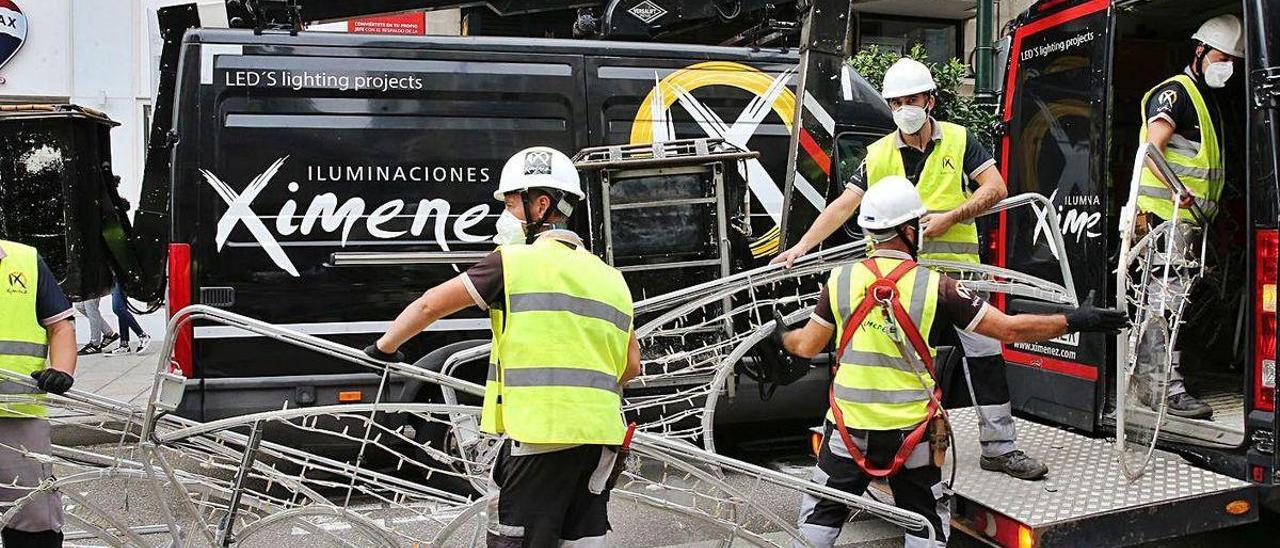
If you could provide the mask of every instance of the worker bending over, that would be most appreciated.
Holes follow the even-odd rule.
[[[813,481],[860,496],[873,478],[887,478],[896,505],[927,517],[938,537],[930,540],[924,531],[907,531],[904,544],[908,548],[945,543],[949,525],[949,487],[942,482],[943,448],[920,442],[930,436],[945,440],[947,428],[940,418],[940,394],[933,377],[934,348],[927,342],[942,329],[954,328],[1007,342],[1043,341],[1071,332],[1114,332],[1128,324],[1123,311],[1083,306],[1061,315],[1006,315],[948,277],[914,263],[921,248],[921,218],[928,214],[915,185],[901,175],[880,179],[864,193],[858,221],[874,244],[871,256],[863,262],[839,266],[832,271],[807,325],[791,332],[779,325],[773,340],[791,354],[808,360],[824,349],[836,333],[839,368],[830,393],[823,440]],[[843,504],[805,495],[800,511],[799,528],[806,540],[818,546],[832,546],[851,510]]]
[[[427,291],[397,317],[387,332],[365,353],[384,361],[399,360],[398,347],[437,320],[472,305],[491,312],[493,339],[481,423],[483,432],[506,435],[491,477],[498,494],[488,513],[488,545],[492,547],[548,547],[571,541],[577,546],[602,546],[608,529],[606,485],[625,432],[621,409],[621,387],[640,372],[640,350],[633,331],[633,308],[630,290],[619,272],[588,251],[579,236],[564,227],[578,202],[584,198],[576,168],[567,156],[546,146],[522,150],[506,162],[494,198],[505,202],[505,210],[497,222],[498,249],[459,276]]]
[[[1006,184],[996,167],[992,156],[964,126],[937,121],[929,114],[936,105],[936,85],[928,68],[918,61],[903,57],[887,70],[883,81],[882,96],[889,102],[898,130],[872,143],[861,166],[853,173],[843,193],[822,212],[798,243],[771,262],[790,265],[850,219],[869,187],[889,176],[904,176],[915,184],[927,210],[923,220],[924,229],[920,252],[922,259],[981,264],[976,217],[1007,196]],[[982,419],[979,424],[982,469],[1002,472],[1021,479],[1036,480],[1049,472],[1047,466],[1017,449],[1002,347],[995,339],[967,331],[956,330],[964,353],[965,380],[972,386],[974,404],[980,407]]]
[[[1156,266],[1163,268],[1171,261],[1175,268],[1179,257],[1198,256],[1202,231],[1206,229],[1189,209],[1194,203],[1203,213],[1206,224],[1216,216],[1224,183],[1224,171],[1221,126],[1222,118],[1211,90],[1224,88],[1244,54],[1243,26],[1235,15],[1221,15],[1205,21],[1192,37],[1196,45],[1191,63],[1182,72],[1163,81],[1144,95],[1142,102],[1144,124],[1140,132],[1140,143],[1151,143],[1161,151],[1170,168],[1192,195],[1179,197],[1180,207],[1178,230],[1170,236],[1175,244],[1172,257],[1159,256]],[[1178,369],[1174,365],[1167,379],[1157,377],[1167,354],[1167,335],[1161,326],[1151,323],[1142,335],[1137,349],[1138,397],[1144,404],[1158,410],[1160,393],[1165,393],[1168,413],[1178,416],[1205,419],[1212,417],[1212,408],[1187,392]],[[1155,171],[1149,168],[1143,171],[1138,191],[1139,229],[1146,232],[1173,218],[1173,192]],[[1168,276],[1168,288],[1164,286],[1164,276],[1153,275],[1147,289],[1147,306],[1158,307],[1157,299],[1174,296],[1177,301],[1192,288],[1185,288],[1177,275]],[[1165,302],[1166,309],[1181,309],[1183,302]]]

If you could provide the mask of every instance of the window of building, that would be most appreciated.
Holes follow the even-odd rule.
[[[875,45],[901,54],[907,52],[916,44],[922,44],[929,60],[936,63],[941,63],[960,56],[961,41],[960,21],[904,18],[895,18],[877,15],[861,14],[859,22],[860,47]]]

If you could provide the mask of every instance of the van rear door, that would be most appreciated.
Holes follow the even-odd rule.
[[[1280,484],[1280,453],[1275,452],[1275,434],[1280,431],[1280,413],[1276,413],[1276,378],[1277,336],[1276,287],[1280,264],[1280,158],[1280,24],[1280,0],[1246,2],[1245,21],[1248,34],[1247,63],[1250,89],[1248,175],[1252,247],[1250,274],[1252,278],[1250,292],[1252,357],[1246,371],[1246,432],[1250,444],[1247,455],[1249,463],[1248,480],[1273,486]]]
[[[1008,130],[999,143],[1000,165],[1011,194],[1035,191],[1051,198],[1057,210],[1066,249],[1053,249],[1044,213],[1024,208],[1002,215],[1000,235],[995,239],[997,261],[1003,266],[1061,283],[1057,257],[1069,255],[1077,294],[1083,297],[1093,290],[1107,296],[1107,197],[1105,181],[1109,146],[1106,129],[1113,9],[1109,0],[1043,1],[1033,6],[1013,33],[1001,114]],[[1005,346],[1010,388],[1014,407],[1026,413],[1093,432],[1097,423],[1108,350],[1108,337],[1081,333],[1035,344],[1014,343]],[[1031,302],[1009,299],[1005,309],[1014,313],[1036,310]]]
[[[192,242],[194,300],[359,347],[378,337],[402,308],[427,289],[450,278],[493,249],[493,223],[502,208],[492,197],[504,161],[520,148],[545,144],[570,153],[586,143],[581,56],[517,51],[488,51],[479,43],[463,49],[449,39],[412,41],[321,33],[256,36],[246,31],[197,31],[187,54],[201,56],[202,82],[196,95],[199,124],[183,132],[181,145],[199,149],[196,161],[174,167],[178,188],[195,189],[198,209]],[[353,372],[349,366],[261,337],[247,337],[223,327],[204,325],[195,327],[194,377],[205,378],[310,375]],[[418,338],[406,349],[411,357],[462,338],[487,337],[488,322],[479,310],[438,322],[441,332]]]

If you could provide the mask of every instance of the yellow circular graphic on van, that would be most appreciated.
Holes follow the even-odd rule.
[[[767,113],[759,111],[764,106],[753,100],[742,113],[731,119],[721,119],[720,115],[701,103],[692,93],[701,88],[712,86],[727,86],[751,93],[759,100],[773,100],[767,107],[782,120],[787,130],[791,131],[796,105],[795,94],[785,85],[792,75],[790,70],[774,77],[758,69],[740,63],[723,61],[711,61],[694,64],[675,71],[660,79],[640,103],[631,128],[630,144],[641,144],[676,139],[668,112],[678,101],[710,138],[722,138],[744,147]],[[779,249],[781,231],[776,225],[749,245],[752,256],[758,258],[776,253]],[[771,216],[777,217],[781,211],[770,211]]]
[[[729,86],[752,93],[759,97],[765,96],[775,79],[755,68],[735,62],[710,61],[695,64],[673,72],[660,80],[640,104],[632,125],[630,143],[635,144],[649,143],[653,141],[654,114],[656,105],[664,113],[678,100],[681,94],[687,94],[704,87],[718,85]],[[795,95],[790,89],[784,88],[770,107],[782,119],[788,130],[791,128],[795,111]],[[654,105],[660,97],[662,103]]]

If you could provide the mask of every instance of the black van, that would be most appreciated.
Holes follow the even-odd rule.
[[[1246,56],[1235,77],[1213,95],[1222,117],[1226,178],[1222,211],[1209,227],[1207,273],[1194,290],[1180,335],[1180,368],[1190,390],[1214,406],[1214,416],[1206,421],[1167,416],[1160,432],[1161,444],[1214,471],[1267,487],[1261,498],[1274,507],[1280,499],[1280,455],[1275,450],[1275,392],[1277,247],[1280,203],[1277,198],[1277,151],[1280,147],[1277,25],[1280,1],[1100,0],[1042,0],[1031,5],[1015,22],[1009,37],[1001,114],[1007,130],[1000,143],[1001,167],[1012,192],[1039,192],[1054,199],[1079,295],[1091,289],[1114,296],[1120,210],[1129,192],[1142,117],[1140,106],[1143,93],[1188,65],[1194,48],[1190,36],[1205,19],[1225,13],[1241,17],[1246,35]],[[1111,337],[1084,334],[1037,344],[1010,344],[1005,351],[1015,408],[1029,416],[1103,435],[1116,430],[1116,344]],[[1002,220],[998,256],[1005,266],[1053,279],[1054,251],[1034,247],[1042,232],[1044,219],[1028,213],[1009,214]],[[1009,308],[1018,312],[1022,303],[1010,299]]]
[[[738,185],[751,189],[733,270],[760,266],[776,251],[790,126],[797,103],[793,90],[797,56],[786,51],[661,44],[471,37],[404,37],[198,29],[186,33],[177,67],[170,180],[146,180],[144,194],[163,184],[170,187],[167,305],[171,313],[193,303],[212,305],[360,348],[379,335],[404,305],[492,250],[493,223],[500,210],[492,196],[502,164],[514,152],[531,145],[549,145],[571,154],[587,146],[722,136],[762,155],[737,167]],[[181,413],[202,420],[278,408],[287,401],[302,405],[373,399],[378,380],[339,362],[225,326],[198,324],[182,333],[174,359],[189,381]],[[476,309],[442,321],[405,346],[411,358],[458,341],[487,340],[488,319]],[[882,101],[863,109],[844,104],[869,126],[845,129],[872,141],[892,125]],[[389,397],[414,400],[416,388],[396,385]],[[840,186],[811,180],[818,192],[834,197]],[[598,241],[586,219],[599,212],[587,212],[578,230]],[[869,89],[857,89],[853,97],[879,97]],[[814,416],[821,404],[817,408],[796,410],[797,416]]]

